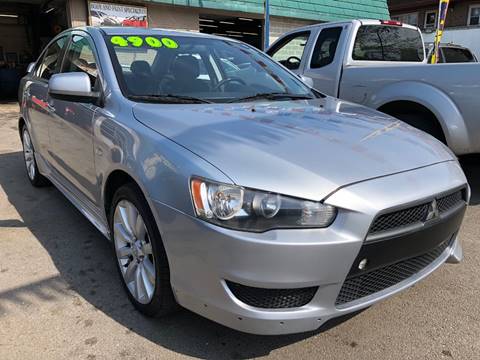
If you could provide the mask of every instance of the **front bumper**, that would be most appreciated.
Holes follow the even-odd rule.
[[[179,304],[201,315],[227,326],[244,332],[269,335],[294,333],[314,330],[330,319],[363,309],[410,286],[428,275],[446,261],[457,262],[461,260],[461,246],[456,236],[458,228],[445,235],[445,239],[453,239],[447,248],[430,264],[410,277],[388,288],[339,307],[335,303],[354,262],[361,250],[373,219],[381,212],[466,185],[466,180],[457,162],[446,162],[407,172],[367,181],[342,188],[328,198],[325,202],[340,208],[339,214],[334,224],[325,229],[277,230],[260,233],[239,232],[218,227],[184,214],[155,201],[155,214],[168,256],[171,270],[171,282],[177,300]],[[236,298],[227,285],[227,281],[251,287],[270,289],[289,289],[319,287],[309,304],[297,308],[279,309],[267,309],[250,306]]]

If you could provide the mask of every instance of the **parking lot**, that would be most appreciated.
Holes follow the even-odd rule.
[[[263,337],[236,332],[184,310],[168,318],[152,320],[144,317],[134,310],[123,291],[115,267],[111,246],[93,226],[53,187],[36,189],[29,184],[25,173],[17,127],[18,105],[14,103],[0,104],[0,359],[152,359],[194,357],[208,359],[241,359],[253,357],[339,359],[478,359],[480,352],[480,160],[477,156],[462,161],[474,194],[460,235],[463,241],[465,260],[459,265],[445,265],[418,285],[349,319],[343,319],[334,327],[327,326],[317,332],[297,335]]]

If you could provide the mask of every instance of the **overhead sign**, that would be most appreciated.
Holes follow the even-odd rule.
[[[90,25],[97,26],[119,26],[148,27],[147,14],[147,7],[134,6],[119,4],[91,1],[89,4]]]

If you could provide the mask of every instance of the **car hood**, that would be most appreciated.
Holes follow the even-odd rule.
[[[319,201],[340,187],[369,179],[410,170],[454,159],[449,150],[434,138],[400,121],[359,105],[328,97],[309,101],[253,102],[228,105],[222,104],[165,105],[138,103],[132,108],[135,118],[148,127],[188,149],[221,170],[235,183],[240,185]]]

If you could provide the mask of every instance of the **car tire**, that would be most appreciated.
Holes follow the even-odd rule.
[[[23,150],[23,155],[27,176],[31,184],[35,187],[41,187],[50,185],[50,181],[40,173],[37,164],[35,157],[35,152],[33,144],[28,130],[26,126],[23,126],[21,130],[21,138]]]
[[[135,308],[143,314],[150,317],[158,317],[167,315],[178,309],[173,293],[170,281],[170,271],[167,257],[160,234],[153,215],[144,196],[138,187],[134,183],[129,183],[120,187],[114,194],[109,219],[112,242],[118,270],[124,289]]]

